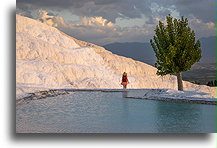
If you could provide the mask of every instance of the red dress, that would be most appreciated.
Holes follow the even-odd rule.
[[[127,85],[128,84],[128,80],[127,76],[123,76],[122,78],[122,82],[121,85]]]

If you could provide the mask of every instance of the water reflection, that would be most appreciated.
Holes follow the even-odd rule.
[[[127,99],[128,93],[129,92],[123,92],[123,94],[122,95],[124,99],[121,100],[122,106],[122,117],[124,121],[124,123],[127,123],[129,114],[129,100]]]
[[[122,93],[122,97],[125,98],[129,97],[128,96],[128,91],[123,91]]]
[[[181,103],[136,99],[128,99],[128,92],[130,96],[133,91],[125,91],[123,92],[76,92],[72,94],[31,101],[27,104],[16,106],[16,132],[21,133],[36,133],[40,132],[45,133],[101,133],[174,133],[174,132],[178,133],[182,132],[189,133],[202,133],[215,132],[215,120],[216,111],[215,106],[196,104]]]
[[[202,128],[201,119],[201,106],[197,105],[184,103],[166,102],[156,101],[157,105],[157,114],[158,120],[156,120],[157,122],[157,126],[158,132],[177,132],[177,130],[179,130],[179,132],[196,132],[194,131],[201,132],[198,130]],[[180,129],[177,129],[178,126]]]

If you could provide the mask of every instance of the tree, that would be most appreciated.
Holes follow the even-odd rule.
[[[175,19],[169,15],[166,18],[166,20],[167,24],[165,24],[160,21],[159,20],[159,25],[156,26],[155,32],[155,36],[150,41],[152,47],[154,51],[157,58],[155,65],[155,66],[158,70],[156,75],[176,74],[177,78],[178,86],[178,90],[183,90],[182,77],[182,72],[189,70],[194,63],[199,61],[201,57],[201,53],[200,42],[198,39],[195,43],[195,34],[188,25],[188,19],[183,17],[182,18],[177,20],[175,17]]]

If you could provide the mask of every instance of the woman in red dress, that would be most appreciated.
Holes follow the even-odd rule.
[[[126,89],[127,88],[127,84],[130,82],[128,82],[127,73],[125,71],[122,76],[122,81],[121,85],[123,85],[123,88]]]

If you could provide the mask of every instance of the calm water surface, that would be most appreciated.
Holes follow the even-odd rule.
[[[51,97],[44,99],[30,101],[28,104],[16,105],[16,132],[19,133],[211,133],[216,132],[216,106],[214,105],[195,104],[181,103],[134,99],[123,98],[128,95],[127,92],[73,92],[69,94],[55,97]]]

